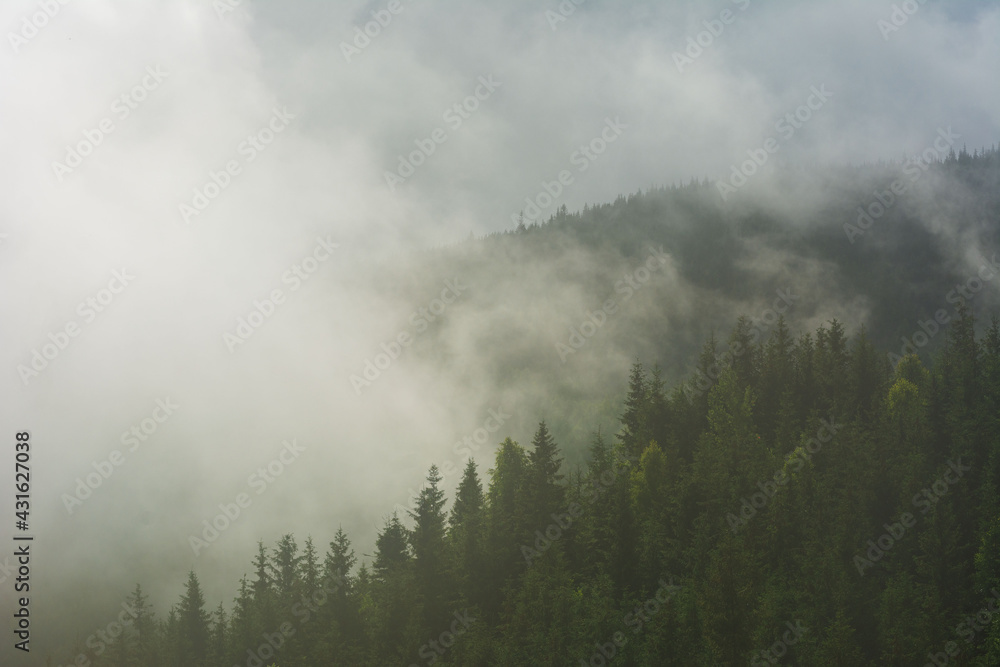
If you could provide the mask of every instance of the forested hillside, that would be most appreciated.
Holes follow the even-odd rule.
[[[754,182],[723,201],[715,184],[705,181],[650,189],[570,212],[561,206],[546,222],[526,222],[515,229],[392,260],[343,277],[350,289],[365,290],[374,274],[374,289],[399,304],[398,330],[407,327],[412,309],[456,276],[469,288],[406,354],[421,360],[424,375],[444,374],[487,403],[501,395],[521,430],[529,430],[542,404],[552,431],[565,442],[567,462],[582,463],[581,446],[591,430],[618,418],[620,395],[626,387],[620,367],[638,357],[661,368],[666,385],[680,383],[692,370],[702,343],[713,332],[723,337],[743,313],[762,337],[773,332],[775,299],[790,294],[784,314],[790,329],[807,332],[836,317],[852,333],[864,325],[873,344],[884,353],[902,354],[907,340],[942,308],[952,313],[960,296],[979,312],[1000,310],[996,279],[975,281],[979,267],[998,262],[1000,243],[1000,154],[997,148],[957,149],[927,164],[910,157],[880,164],[779,169],[773,178]],[[580,347],[570,346],[571,329],[578,331],[611,299],[617,307],[591,336],[573,339]],[[656,251],[669,259],[640,284],[632,275]],[[925,362],[943,344],[943,336],[930,336],[916,347]],[[892,195],[891,188],[898,180],[909,189],[901,196]],[[974,290],[959,293],[971,281]]]
[[[135,618],[92,664],[157,666],[482,665],[1000,665],[1000,417],[1000,327],[995,317],[977,341],[974,313],[964,302],[946,329],[945,343],[927,367],[914,355],[894,367],[862,330],[850,338],[837,320],[795,337],[781,320],[767,340],[757,341],[742,317],[726,341],[707,341],[694,376],[674,387],[665,387],[658,370],[636,362],[630,370],[617,433],[594,432],[585,467],[562,466],[561,449],[542,420],[534,434],[508,433],[491,461],[468,460],[457,495],[446,499],[434,466],[410,516],[388,515],[370,557],[355,552],[349,536],[334,526],[316,526],[316,533],[334,535],[328,546],[288,535],[250,555],[235,600],[205,601],[195,572],[189,575],[185,593],[165,615],[157,615],[138,585],[128,604]]]
[[[0,57],[2,162],[0,206],[0,394],[8,446],[0,488],[0,612],[7,626],[0,667],[755,667],[1000,667],[1000,38],[1000,0],[666,1],[155,0],[110,2],[3,0],[0,11],[10,49]]]
[[[1000,0],[669,1],[152,0],[108,2],[0,1],[9,49],[0,58],[3,170],[0,200],[0,394],[8,446],[1,490],[0,615],[8,620],[0,667],[730,667],[1000,667],[1000,24]]]

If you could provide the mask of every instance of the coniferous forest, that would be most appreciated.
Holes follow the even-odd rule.
[[[372,561],[361,565],[349,535],[338,529],[328,546],[287,534],[274,544],[258,544],[233,601],[206,601],[194,572],[167,614],[157,616],[139,584],[127,602],[136,617],[93,665],[171,667],[370,665],[839,665],[1000,665],[1000,423],[1000,326],[994,318],[977,340],[975,314],[961,303],[944,345],[928,366],[911,354],[895,366],[860,333],[849,338],[839,321],[795,336],[781,319],[768,339],[757,341],[742,317],[726,341],[706,341],[694,376],[675,387],[665,386],[658,369],[632,365],[617,432],[594,432],[586,465],[569,471],[544,420],[533,434],[506,434],[491,461],[468,460],[456,496],[446,499],[433,466],[408,516],[389,515],[379,533]]]
[[[0,347],[1,351],[0,614],[5,620],[0,667],[1000,667],[1000,19],[1000,2],[975,0],[420,1],[402,0],[4,0],[0,115]]]
[[[977,0],[418,1],[404,0],[5,0],[0,6],[6,45],[0,59],[0,182],[0,413],[5,441],[0,486],[0,614],[5,620],[0,667],[1000,667],[1000,2]]]

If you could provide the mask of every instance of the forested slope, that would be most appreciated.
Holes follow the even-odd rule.
[[[706,342],[696,376],[672,388],[638,362],[631,368],[618,433],[593,433],[586,466],[568,470],[544,421],[527,445],[505,437],[492,461],[469,460],[455,498],[445,498],[433,467],[412,516],[388,516],[370,558],[361,565],[348,536],[332,526],[316,526],[316,533],[336,534],[327,547],[287,536],[274,545],[260,544],[234,599],[211,611],[192,572],[184,595],[165,617],[156,617],[138,587],[130,602],[138,617],[94,664],[101,665],[442,665],[603,665],[672,665],[802,664],[807,665],[921,665],[933,658],[941,664],[1000,665],[1000,436],[1000,329],[995,319],[977,342],[973,312],[963,304],[930,368],[911,355],[893,367],[863,332],[849,338],[838,321],[794,338],[782,320],[767,341],[753,342],[746,318],[741,319],[724,345]]]

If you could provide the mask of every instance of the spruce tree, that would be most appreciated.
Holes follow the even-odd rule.
[[[528,454],[530,479],[528,493],[533,525],[544,528],[551,520],[551,515],[565,511],[564,488],[560,483],[563,477],[560,471],[562,459],[559,455],[559,449],[547,427],[543,419],[539,424],[532,442],[533,448]]]
[[[637,360],[633,365],[630,375],[628,393],[625,400],[624,412],[621,417],[621,425],[620,440],[629,456],[637,460],[651,439],[651,431],[649,427],[649,394],[646,376],[641,364]]]
[[[126,603],[133,617],[131,625],[135,659],[141,665],[147,665],[154,667],[157,663],[157,652],[156,648],[157,640],[156,632],[157,626],[154,613],[146,595],[142,591],[141,586],[137,583],[131,595],[127,598]]]
[[[457,606],[480,606],[484,601],[487,572],[483,566],[485,559],[485,498],[474,460],[470,458],[465,467],[450,514],[448,533],[451,557],[451,573],[455,580],[455,592],[454,601]]]
[[[208,652],[210,631],[208,614],[205,610],[205,602],[197,576],[191,571],[177,611],[177,622],[178,634],[177,638],[178,656],[183,664],[190,667],[201,667],[205,665]]]
[[[427,475],[427,483],[417,498],[416,509],[409,513],[415,524],[408,536],[413,556],[413,568],[418,601],[422,608],[422,630],[426,633],[432,633],[444,620],[448,613],[446,602],[450,597],[451,582],[447,576],[445,543],[446,517],[444,512],[445,498],[444,493],[438,486],[442,478],[436,465],[431,465]]]
[[[417,640],[413,635],[413,621],[418,618],[417,599],[414,590],[412,560],[409,550],[409,534],[397,515],[393,513],[377,536],[375,560],[373,566],[372,600],[376,608],[371,625],[373,660],[377,663],[391,663],[412,661],[411,649],[416,650],[412,644]]]
[[[228,626],[227,617],[221,601],[211,618],[211,630],[209,640],[208,657],[206,664],[210,667],[217,665],[225,665],[227,661],[228,633]]]
[[[292,534],[285,534],[273,550],[272,556],[268,564],[269,578],[273,582],[275,595],[279,606],[286,614],[294,598],[301,596],[301,583],[299,577],[300,564],[302,558],[298,553],[298,546]]]

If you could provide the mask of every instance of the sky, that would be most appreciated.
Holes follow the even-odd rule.
[[[921,153],[949,128],[971,149],[994,143],[1000,128],[1000,8],[996,2],[736,1],[391,2],[12,0],[0,4],[0,180],[0,388],[2,437],[31,432],[33,571],[40,646],[69,661],[73,642],[106,625],[136,580],[144,583],[163,612],[192,568],[203,578],[210,605],[231,600],[257,540],[312,533],[322,548],[341,524],[365,555],[385,515],[420,483],[429,464],[456,459],[452,444],[494,423],[512,403],[483,376],[470,384],[400,356],[361,394],[350,379],[403,335],[419,338],[420,308],[456,312],[466,292],[460,277],[442,278],[432,292],[397,284],[388,298],[379,267],[405,265],[411,253],[513,228],[519,212],[544,219],[564,204],[571,211],[639,190],[697,179],[718,181],[772,140],[774,163],[850,165]],[[243,494],[251,501],[216,539],[198,551],[190,540]],[[540,414],[516,414],[490,434],[482,456],[508,433],[526,441]],[[5,471],[0,506],[12,516],[13,491]],[[111,469],[82,501],[78,485]],[[12,522],[3,519],[3,565]],[[6,606],[12,580],[0,569]]]

